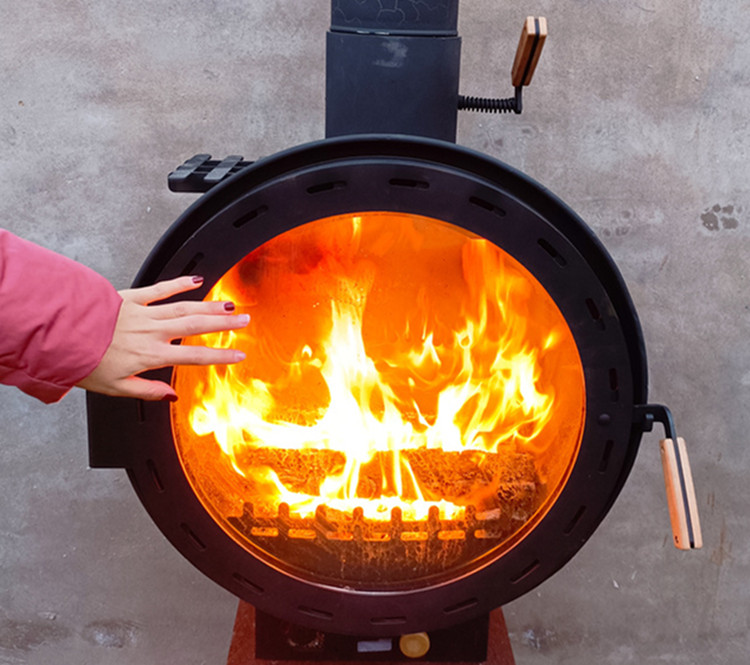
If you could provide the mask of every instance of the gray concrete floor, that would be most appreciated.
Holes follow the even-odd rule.
[[[593,228],[620,266],[641,316],[649,352],[652,400],[669,403],[690,446],[706,546],[698,553],[680,553],[671,546],[656,434],[646,435],[627,486],[604,523],[572,563],[538,588],[505,608],[518,665],[606,664],[745,665],[750,651],[750,538],[748,528],[750,329],[750,189],[748,185],[750,130],[750,3],[746,0],[657,0],[497,2],[474,0],[461,6],[460,29],[464,42],[462,93],[501,96],[509,93],[509,70],[522,20],[528,14],[547,15],[551,35],[521,117],[462,115],[458,142],[498,157],[533,176],[570,204]],[[329,2],[210,0],[161,1],[3,0],[0,46],[0,219],[6,228],[88,264],[124,288],[158,238],[194,197],[167,192],[166,173],[193,153],[265,155],[323,135],[323,61]],[[0,663],[130,665],[178,662],[184,665],[219,664],[226,659],[236,600],[193,569],[165,540],[144,512],[121,471],[88,470],[83,395],[77,390],[58,405],[46,407],[10,388],[1,388],[0,403]]]

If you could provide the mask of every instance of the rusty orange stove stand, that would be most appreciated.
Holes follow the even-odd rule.
[[[228,656],[227,665],[362,665],[359,661],[317,661],[313,663],[309,661],[274,661],[255,659],[255,608],[248,603],[240,600],[235,622]],[[483,665],[516,665],[513,654],[503,613],[501,609],[497,609],[490,614],[490,621],[487,659]],[[405,661],[379,661],[377,665],[403,665]],[[414,662],[439,665],[433,661],[418,659]],[[476,663],[454,663],[451,665],[479,665]]]

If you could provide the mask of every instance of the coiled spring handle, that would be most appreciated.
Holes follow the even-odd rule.
[[[511,71],[511,80],[515,90],[514,97],[501,99],[466,96],[461,95],[458,99],[458,109],[492,113],[504,113],[513,112],[519,115],[522,111],[522,88],[530,83],[547,36],[547,23],[545,17],[527,17],[524,24]]]

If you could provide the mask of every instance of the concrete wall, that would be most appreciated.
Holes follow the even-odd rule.
[[[650,356],[651,400],[669,403],[690,446],[706,543],[701,553],[680,553],[671,546],[656,434],[647,435],[629,481],[603,525],[570,564],[540,588],[505,607],[518,664],[745,664],[749,653],[750,539],[748,532],[750,349],[748,145],[750,141],[750,5],[747,0],[609,0],[463,1],[459,25],[464,42],[462,93],[509,95],[509,70],[522,21],[527,14],[547,15],[551,35],[521,116],[462,115],[459,142],[505,160],[548,186],[587,220],[620,265],[641,317]],[[328,24],[328,2],[225,0],[147,1],[28,0],[23,3],[3,2],[0,32],[0,219],[6,228],[90,265],[124,288],[158,238],[194,197],[167,192],[166,173],[194,153],[265,155],[323,135],[323,37]],[[77,390],[56,406],[45,407],[11,388],[0,390],[0,663],[129,665],[222,663],[226,656],[237,601],[193,569],[159,534],[120,471],[88,470],[83,395]]]

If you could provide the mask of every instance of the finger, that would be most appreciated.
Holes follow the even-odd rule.
[[[163,320],[180,318],[193,315],[225,315],[235,313],[236,307],[234,303],[225,301],[193,301],[187,300],[174,303],[158,305],[153,305],[148,308],[148,312],[150,317],[157,320]]]
[[[164,356],[165,364],[174,365],[202,365],[225,364],[234,364],[242,361],[246,358],[246,354],[242,351],[234,349],[221,349],[202,346],[180,345],[174,345],[169,353]]]
[[[199,276],[184,276],[176,278],[162,281],[150,286],[121,290],[120,295],[125,299],[140,304],[144,305],[166,299],[175,295],[199,288],[203,283],[203,278]]]
[[[175,339],[210,333],[241,329],[248,325],[250,318],[247,313],[234,316],[219,316],[193,315],[161,322],[161,330],[171,339]]]

